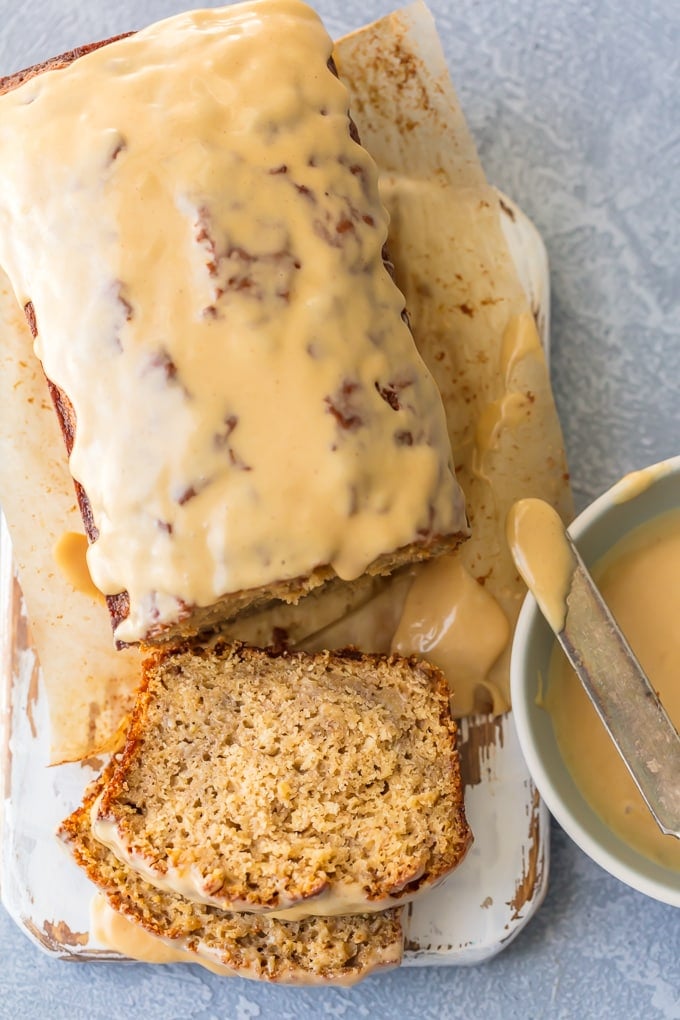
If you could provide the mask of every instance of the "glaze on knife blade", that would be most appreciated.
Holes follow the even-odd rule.
[[[525,499],[514,504],[508,516],[506,531],[508,543],[518,569],[579,678],[661,830],[680,839],[680,736],[604,601],[556,511],[540,499]]]

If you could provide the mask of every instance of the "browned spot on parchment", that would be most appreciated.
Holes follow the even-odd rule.
[[[492,747],[503,746],[503,716],[478,716],[468,719],[464,719],[459,722],[459,737],[458,744],[460,757],[462,778],[464,785],[470,787],[478,785],[484,778],[484,766],[489,760]]]
[[[87,729],[88,733],[88,744],[93,745],[95,742],[95,734],[97,733],[98,717],[101,711],[101,707],[98,703],[93,701],[89,704]]]
[[[120,680],[115,675],[106,679],[102,696],[99,703],[91,703],[88,714],[87,727],[87,741],[89,752],[86,758],[68,756],[51,758],[51,767],[75,761],[83,768],[90,768],[95,772],[100,771],[105,759],[123,746],[131,712],[135,698],[135,690],[120,689]],[[66,711],[60,715],[60,728],[69,735],[71,742],[76,743],[82,739],[81,722],[76,726],[72,723]]]
[[[513,910],[511,920],[519,920],[522,909],[531,899],[535,889],[540,883],[544,866],[544,862],[540,854],[540,799],[538,790],[534,787],[532,799],[527,844],[528,849],[524,865],[523,874],[517,882],[515,888],[515,894],[508,904]]]

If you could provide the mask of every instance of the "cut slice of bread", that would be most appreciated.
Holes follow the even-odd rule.
[[[274,652],[218,642],[212,647],[194,645],[155,654],[147,661],[125,748],[93,808],[93,833],[126,864],[161,889],[226,910],[271,911],[286,917],[371,912],[402,904],[455,868],[472,841],[464,812],[454,725],[449,712],[449,691],[442,673],[425,662],[393,656],[364,655],[351,649],[340,652]]]
[[[288,921],[251,913],[240,914],[190,902],[178,895],[160,891],[146,882],[93,837],[90,824],[92,806],[107,776],[106,770],[102,778],[89,789],[81,806],[62,823],[58,835],[113,909],[150,934],[201,962],[225,968],[241,977],[291,984],[353,984],[375,970],[397,966],[402,958],[403,940],[399,909],[355,916],[311,917],[297,921]]]

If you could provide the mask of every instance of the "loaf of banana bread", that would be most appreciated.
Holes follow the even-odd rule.
[[[62,426],[90,546],[88,562],[95,583],[106,595],[118,643],[173,640],[277,600],[292,602],[329,583],[348,584],[454,548],[468,532],[462,497],[455,479],[443,408],[437,388],[417,352],[383,252],[388,220],[378,195],[376,165],[358,143],[347,109],[347,91],[333,70],[331,41],[315,13],[298,0],[267,0],[180,15],[129,36],[73,52],[0,82],[0,260],[26,313]]]

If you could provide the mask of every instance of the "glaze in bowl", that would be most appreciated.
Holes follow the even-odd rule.
[[[585,853],[608,872],[636,890],[668,904],[680,907],[680,872],[670,870],[640,854],[609,829],[590,806],[576,785],[562,758],[549,713],[542,707],[550,675],[550,662],[555,640],[532,595],[527,595],[518,620],[513,643],[511,666],[511,688],[513,709],[519,740],[527,765],[546,804],[560,825]],[[632,530],[666,512],[680,509],[680,460],[679,456],[627,476],[598,498],[576,518],[568,530],[587,565],[591,566]]]

